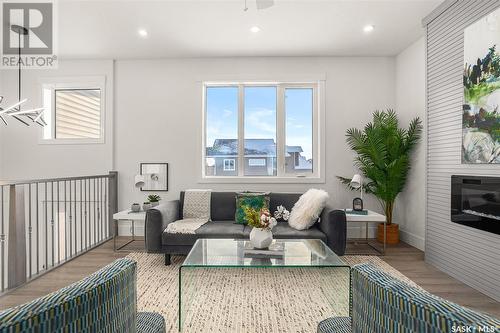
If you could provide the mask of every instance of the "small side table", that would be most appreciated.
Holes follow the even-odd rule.
[[[132,225],[132,239],[123,245],[116,249],[116,243],[117,231],[114,235],[113,240],[113,248],[115,252],[118,251],[132,242],[135,241],[135,221],[140,221],[144,222],[146,217],[145,211],[135,212],[129,210],[126,210],[113,214],[113,218],[115,222],[115,230],[118,231],[118,223],[121,221],[131,221]]]
[[[366,215],[350,213],[346,210],[346,220],[348,224],[353,223],[365,223],[365,241],[361,244],[365,244],[376,250],[380,255],[385,255],[386,249],[386,216],[375,212],[368,209],[368,214]],[[384,238],[383,245],[382,249],[375,246],[368,241],[368,223],[377,223],[375,224],[384,223]],[[360,243],[356,241],[352,243]]]

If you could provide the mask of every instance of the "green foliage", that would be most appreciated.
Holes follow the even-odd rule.
[[[245,219],[247,221],[247,225],[258,228],[262,228],[262,226],[260,222],[260,210],[255,209],[249,206],[245,206],[243,210]]]
[[[478,105],[481,99],[489,95],[494,91],[500,88],[500,56],[496,51],[496,45],[493,45],[488,51],[487,55],[482,59],[478,58],[476,64],[465,64],[463,77],[464,95],[465,102],[471,104]]]
[[[373,112],[373,122],[367,124],[363,130],[352,128],[347,130],[346,140],[350,148],[357,153],[354,163],[364,175],[367,181],[363,186],[365,191],[376,196],[384,209],[389,225],[392,221],[392,213],[395,200],[397,196],[404,188],[409,170],[411,153],[420,139],[422,131],[421,120],[417,117],[410,122],[408,129],[399,128],[397,116],[394,110]],[[347,185],[349,189],[353,190],[350,184],[350,179],[343,177],[337,177],[342,183]]]
[[[259,212],[263,209],[269,209],[269,195],[257,195],[252,193],[250,194],[238,194],[236,201],[236,210],[235,219],[237,224],[247,224],[248,222],[246,218],[246,209],[249,208],[253,209]]]
[[[158,195],[153,194],[151,195],[150,195],[147,197],[150,203],[151,202],[157,202],[161,200],[161,197]]]

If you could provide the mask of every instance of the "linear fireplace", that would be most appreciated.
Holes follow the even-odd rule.
[[[496,234],[500,234],[500,177],[467,176],[459,175],[453,175],[451,178],[451,221],[482,230],[488,231]]]

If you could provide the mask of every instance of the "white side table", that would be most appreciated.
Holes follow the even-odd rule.
[[[375,212],[368,209],[368,214],[366,215],[350,213],[346,209],[346,219],[347,223],[365,223],[365,240],[363,244],[365,244],[371,247],[375,250],[382,255],[385,255],[386,249],[386,216]],[[377,223],[375,224],[384,223],[384,238],[382,250],[372,244],[368,240],[368,223]]]
[[[121,249],[129,244],[135,240],[135,221],[140,221],[144,222],[146,217],[146,212],[144,211],[137,212],[133,212],[129,210],[126,210],[113,214],[113,218],[115,222],[115,230],[118,230],[118,223],[121,221],[131,221],[132,225],[132,239],[123,245],[116,249],[116,243],[117,231],[114,235],[113,240],[113,247],[115,252]]]

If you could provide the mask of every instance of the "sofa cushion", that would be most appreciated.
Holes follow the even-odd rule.
[[[245,225],[249,223],[248,219],[249,219],[248,213],[253,211],[259,213],[259,216],[262,210],[269,210],[269,194],[265,193],[255,192],[245,192],[241,193],[237,193],[236,198],[236,207],[235,220],[237,224],[241,224]],[[250,211],[246,212],[248,208]]]
[[[272,230],[273,238],[278,239],[319,239],[326,242],[326,235],[315,226],[311,227],[310,229],[304,230],[297,230],[292,228],[285,222],[279,222]],[[248,233],[250,232],[251,228],[249,227]]]
[[[195,231],[199,239],[200,238],[243,238],[244,234],[244,226],[242,225],[235,224],[234,221],[213,221],[205,224]]]
[[[283,205],[289,212],[298,200],[300,198],[301,194],[297,193],[271,193],[270,196],[270,204],[269,209],[272,215],[276,211],[278,206]]]

